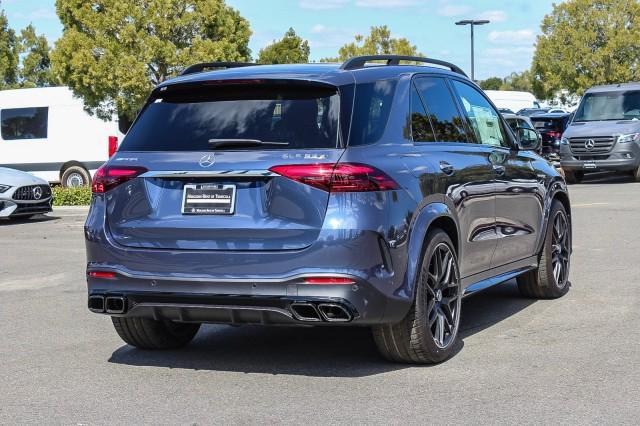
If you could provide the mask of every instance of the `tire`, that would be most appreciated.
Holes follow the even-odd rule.
[[[584,176],[584,172],[580,171],[573,171],[565,170],[565,181],[570,184],[575,184],[579,183],[583,180]]]
[[[561,297],[567,293],[571,285],[568,279],[570,268],[571,242],[571,228],[565,208],[559,201],[555,200],[552,206],[538,268],[517,277],[518,289],[523,296],[540,299],[553,299]],[[564,233],[560,236],[556,227],[556,220],[563,220],[565,224]],[[555,271],[555,266],[559,263],[561,269],[557,275]]]
[[[64,187],[72,187],[87,186],[91,185],[91,177],[88,171],[84,168],[80,166],[70,166],[64,170],[61,176],[61,185]]]
[[[182,347],[188,344],[194,337],[200,328],[200,324],[186,323],[180,323],[169,321],[159,321],[143,318],[133,318],[111,317],[115,329],[119,336],[128,344],[141,349],[173,349]]]
[[[446,232],[436,228],[427,235],[428,244],[425,250],[416,287],[413,305],[403,320],[396,324],[384,324],[373,327],[373,337],[379,351],[383,357],[390,361],[403,363],[430,364],[441,362],[451,357],[457,342],[460,317],[462,289],[459,274],[457,257],[452,243]],[[439,288],[438,283],[445,281],[449,284]],[[450,264],[447,260],[446,252],[450,255]],[[437,258],[443,259],[443,253],[445,258],[438,263]]]

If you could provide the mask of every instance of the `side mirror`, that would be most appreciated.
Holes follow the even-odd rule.
[[[515,132],[518,138],[520,149],[528,151],[538,151],[540,147],[541,140],[539,135],[536,131],[529,128],[522,127],[518,127]]]

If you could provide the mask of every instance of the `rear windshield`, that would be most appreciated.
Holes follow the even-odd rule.
[[[172,93],[162,94],[145,108],[123,141],[120,151],[203,151],[211,149],[213,140],[249,140],[275,143],[261,145],[224,148],[231,150],[297,149],[334,148],[338,146],[339,112],[339,95],[335,89],[325,87],[257,85],[250,86],[229,85],[192,89],[177,89]]]
[[[621,91],[617,92],[589,93],[585,95],[575,115],[574,122],[617,120],[627,120],[640,119],[640,91]]]
[[[548,130],[562,132],[564,131],[566,119],[562,118],[552,118],[554,119],[535,117],[530,117],[533,123],[535,128],[539,130]]]

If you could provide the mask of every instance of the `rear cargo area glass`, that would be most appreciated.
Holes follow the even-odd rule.
[[[336,148],[338,144],[339,118],[339,95],[334,88],[287,85],[248,85],[232,84],[176,90],[172,93],[163,93],[147,105],[126,136],[119,151],[206,151],[212,149],[209,141],[213,139],[222,140],[246,139],[267,142],[285,142],[289,145],[280,144],[226,148],[236,150],[293,149]]]

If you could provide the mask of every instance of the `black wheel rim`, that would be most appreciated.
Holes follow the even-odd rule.
[[[429,263],[427,286],[427,312],[428,324],[435,343],[439,348],[446,348],[454,341],[459,325],[461,302],[461,295],[458,269],[454,254],[449,246],[441,242],[435,249]]]
[[[570,263],[570,255],[569,251],[570,243],[570,230],[566,216],[563,211],[558,211],[553,220],[552,245],[552,269],[555,282],[559,288],[563,288],[566,284],[568,280]]]

